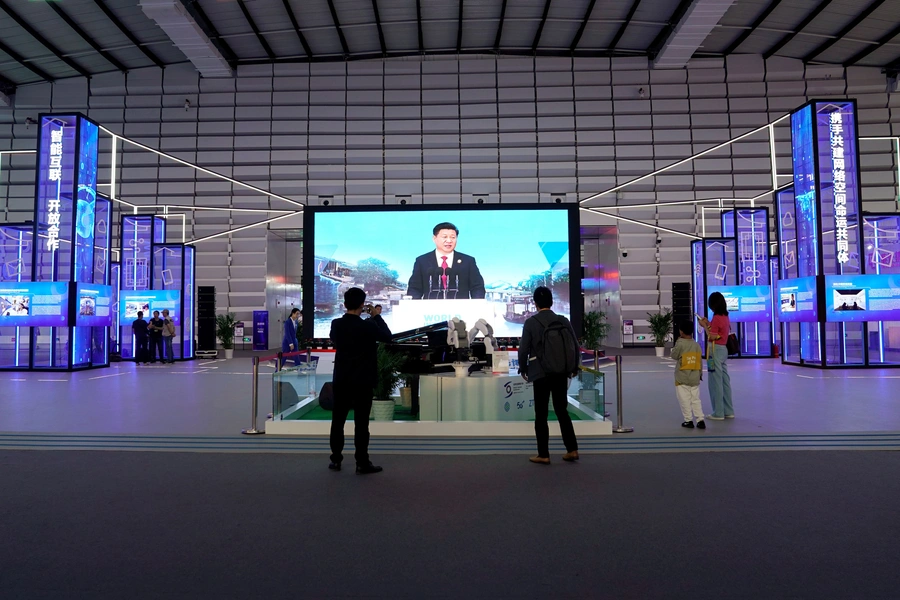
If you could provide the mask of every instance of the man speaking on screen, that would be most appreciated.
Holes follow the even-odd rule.
[[[443,222],[433,228],[433,240],[436,250],[417,257],[408,285],[407,294],[414,299],[482,299],[486,296],[484,282],[474,257],[455,251],[459,231],[453,223]]]

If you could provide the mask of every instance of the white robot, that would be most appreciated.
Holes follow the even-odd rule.
[[[493,334],[492,326],[483,319],[479,319],[468,333],[468,344],[471,345],[478,333],[482,333],[484,337],[484,341],[486,354],[493,354],[499,348]]]
[[[469,347],[469,338],[467,337],[466,326],[465,322],[456,317],[455,317],[447,322],[448,328],[447,343],[457,349]]]

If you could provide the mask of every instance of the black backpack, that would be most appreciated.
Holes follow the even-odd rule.
[[[563,318],[557,316],[554,320],[548,324],[544,325],[540,343],[537,348],[537,358],[545,374],[571,374],[577,371],[578,365],[578,345],[573,336],[571,328]]]

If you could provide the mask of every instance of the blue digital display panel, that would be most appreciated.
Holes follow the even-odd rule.
[[[75,326],[89,326],[104,327],[113,325],[112,294],[112,286],[97,284],[84,284],[78,283],[75,288],[76,300],[76,307]]]
[[[806,106],[791,115],[792,151],[792,161],[794,177],[795,213],[797,244],[797,258],[798,272],[800,276],[818,275],[818,234],[817,211],[818,204],[815,167],[815,135],[812,111],[812,106]]]
[[[153,311],[169,310],[170,316],[176,326],[181,324],[181,292],[176,290],[145,290],[141,291],[121,290],[119,298],[120,308],[119,312],[120,318],[120,325],[125,326],[136,319],[138,311],[142,312],[145,320],[151,319]]]
[[[708,293],[720,292],[725,298],[729,315],[729,319],[733,322],[769,322],[772,317],[771,294],[771,287],[767,285],[741,285],[737,286],[708,286]]]
[[[833,322],[896,321],[900,321],[900,274],[882,275],[845,275],[825,276],[825,301],[826,321]]]
[[[778,304],[778,317],[781,322],[818,322],[818,316],[817,277],[812,277],[778,280],[776,300]]]
[[[0,326],[64,327],[68,325],[69,284],[65,282],[0,282]]]
[[[75,257],[74,280],[78,282],[93,282],[95,214],[97,171],[98,137],[99,130],[96,124],[79,118],[79,143],[77,161],[77,196],[75,220]]]

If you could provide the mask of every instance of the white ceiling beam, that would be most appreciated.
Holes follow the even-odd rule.
[[[140,5],[144,13],[161,27],[179,50],[190,60],[202,77],[211,78],[226,78],[235,77],[232,67],[200,25],[189,13],[180,0],[140,0]]]
[[[701,46],[710,33],[715,27],[735,0],[693,0],[683,13],[679,19],[678,15],[682,10],[677,10],[667,27],[664,31],[667,35],[653,58],[652,68],[684,68],[693,55]]]

